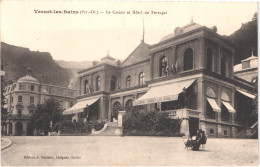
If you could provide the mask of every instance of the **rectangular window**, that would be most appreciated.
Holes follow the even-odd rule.
[[[30,103],[34,103],[34,97],[32,95],[30,98]]]
[[[11,97],[11,102],[13,102],[13,97]]]
[[[22,102],[22,96],[18,96],[18,102]]]
[[[31,85],[31,91],[34,91],[34,85]]]
[[[22,84],[19,84],[19,90],[22,90]]]

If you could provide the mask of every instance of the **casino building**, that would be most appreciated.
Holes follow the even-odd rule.
[[[37,105],[44,103],[48,99],[53,98],[59,101],[60,105],[61,105],[62,109],[67,109],[71,107],[75,102],[75,96],[77,96],[78,91],[76,90],[58,86],[40,83],[38,80],[31,76],[31,69],[32,68],[28,67],[26,76],[21,78],[16,82],[6,87],[5,88],[4,96],[6,101],[5,108],[7,108],[8,113],[7,130],[7,135],[23,136],[28,135],[30,136],[33,135],[33,130],[31,124],[30,116],[35,110]]]
[[[249,126],[252,121],[249,118],[252,113],[252,100],[255,96],[254,85],[247,81],[234,76],[233,70],[235,53],[234,46],[217,33],[217,27],[208,28],[200,25],[192,21],[192,22],[182,27],[175,28],[174,33],[168,35],[164,37],[157,43],[153,45],[146,44],[143,39],[136,48],[122,63],[109,55],[102,58],[100,62],[94,62],[93,66],[78,72],[79,93],[76,104],[69,109],[65,110],[63,114],[73,114],[76,121],[89,121],[94,119],[98,119],[102,120],[107,119],[111,121],[116,120],[118,110],[128,111],[133,107],[140,111],[150,111],[167,112],[172,119],[177,118],[182,119],[181,128],[181,132],[187,135],[194,135],[199,127],[211,137],[235,137],[241,131]]]

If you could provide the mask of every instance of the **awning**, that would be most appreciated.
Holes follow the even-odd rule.
[[[252,94],[246,92],[238,89],[235,89],[242,94],[243,94],[248,97],[254,99],[256,96]]]
[[[173,101],[178,99],[178,95],[182,92],[184,87],[187,88],[197,79],[191,79],[193,80],[179,81],[181,82],[172,83],[151,87],[149,91],[138,99],[133,102],[134,107],[135,106],[138,105],[142,105],[160,102]]]
[[[77,102],[75,105],[68,109],[63,112],[63,115],[74,114],[79,113],[84,111],[84,107],[85,109],[86,107],[91,105],[96,102],[99,98],[95,98],[87,100]]]
[[[207,98],[207,99],[213,110],[213,111],[217,112],[221,112],[221,110],[219,106],[217,105],[216,100],[211,98]]]
[[[228,110],[230,113],[235,113],[236,112],[234,108],[232,107],[230,103],[223,101],[222,102]]]

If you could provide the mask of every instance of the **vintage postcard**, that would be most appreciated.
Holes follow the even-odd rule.
[[[242,166],[258,166],[258,10],[258,2],[186,2],[164,1],[69,1],[61,0],[51,1],[45,0],[35,1],[1,0],[1,7],[1,152],[1,166]]]

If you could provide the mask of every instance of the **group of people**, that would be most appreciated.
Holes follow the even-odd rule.
[[[198,130],[197,131],[196,138],[194,139],[190,138],[192,139],[188,139],[187,143],[186,141],[185,144],[186,148],[190,147],[193,148],[191,149],[195,151],[199,150],[200,146],[206,144],[207,140],[207,138],[205,132],[200,129]]]

